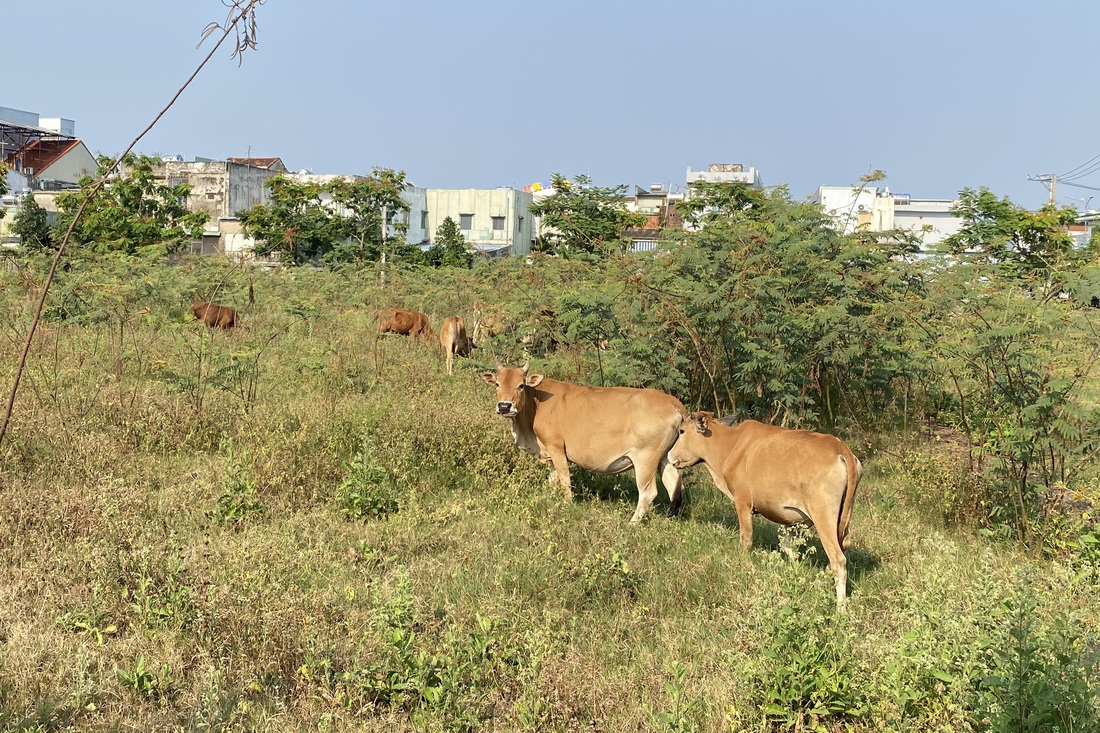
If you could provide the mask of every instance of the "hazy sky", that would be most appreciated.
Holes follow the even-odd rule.
[[[401,169],[418,186],[448,188],[514,186],[587,172],[597,185],[684,185],[686,168],[703,169],[710,162],[757,166],[766,185],[787,184],[797,200],[823,185],[847,185],[873,169],[885,170],[891,190],[924,198],[953,198],[961,188],[984,186],[1029,208],[1043,204],[1049,191],[1030,174],[1086,172],[1071,183],[1100,187],[1100,106],[1097,82],[1100,65],[1100,3],[1095,0],[914,0],[910,2],[807,2],[708,0],[670,2],[594,0],[432,2],[348,0],[270,0],[258,9],[259,45],[240,65],[223,49],[138,147],[139,152],[193,157],[280,156],[289,169],[328,173],[367,173],[374,165]],[[206,23],[225,20],[222,0],[54,0],[43,2],[5,2],[0,8],[3,66],[0,105],[75,120],[77,134],[93,152],[118,153],[154,118],[211,48],[197,45]],[[1058,203],[1081,205],[1099,191],[1067,186],[1057,188]]]

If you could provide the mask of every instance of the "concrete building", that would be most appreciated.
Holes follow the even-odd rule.
[[[426,189],[426,208],[427,230],[432,238],[446,217],[451,217],[475,251],[484,256],[529,255],[534,237],[534,218],[530,211],[532,193],[506,187],[492,189]]]
[[[13,199],[30,190],[56,190],[75,187],[82,177],[97,173],[98,162],[82,141],[75,137],[75,122],[64,118],[42,118],[36,113],[0,106],[0,159],[10,170],[7,180]]]
[[[686,172],[686,181],[690,189],[690,185],[695,182],[724,183],[743,183],[755,188],[760,188],[762,184],[758,171],[754,167],[750,166],[746,169],[743,164],[724,164],[710,163],[705,171],[695,171],[689,166]]]
[[[169,157],[154,167],[154,177],[170,186],[186,183],[193,187],[186,203],[188,210],[207,213],[208,217],[201,244],[192,251],[210,254],[219,252],[229,255],[245,256],[254,242],[243,235],[236,213],[270,201],[270,193],[264,186],[264,182],[286,170],[281,161],[276,165],[271,162],[279,159],[240,159],[247,162],[221,161],[199,158],[189,162]],[[266,165],[252,166],[250,160],[269,161]]]
[[[910,230],[920,239],[923,249],[932,250],[947,237],[958,232],[963,222],[954,212],[955,200],[913,198],[907,194],[894,194],[887,188],[844,186],[821,186],[813,198],[835,222],[838,230],[848,235],[859,228],[874,232],[897,230]]]
[[[631,241],[631,250],[637,252],[654,250],[662,232],[666,228],[680,229],[685,225],[677,205],[685,200],[685,193],[667,191],[662,184],[651,184],[647,190],[635,185],[634,197],[625,200],[626,210],[644,215],[647,219],[642,226],[624,230],[622,235]]]
[[[50,220],[56,219],[55,193],[60,190],[76,188],[80,179],[87,175],[94,175],[98,169],[97,161],[82,141],[75,138],[75,122],[64,118],[42,118],[36,113],[0,106],[0,160],[7,168],[4,181],[7,191],[0,200],[0,208],[5,214],[0,220],[0,243],[13,246],[18,239],[10,235],[10,228],[23,196],[33,195],[39,205],[46,209]]]

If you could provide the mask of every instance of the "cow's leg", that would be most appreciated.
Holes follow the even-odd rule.
[[[638,493],[638,501],[635,513],[630,521],[633,525],[641,522],[658,493],[657,482],[657,472],[659,463],[664,463],[663,458],[659,462],[653,461],[647,461],[641,462],[635,461],[632,456]]]
[[[571,482],[570,473],[564,447],[560,448],[547,446],[546,450],[554,468],[557,480],[561,487],[566,500],[571,502],[573,498],[571,488]]]
[[[751,500],[745,497],[739,496],[735,490],[734,495],[734,500],[738,518],[740,541],[743,551],[747,553],[751,551],[753,536],[752,517],[753,513]]]
[[[828,516],[830,512],[825,512],[824,516],[816,515],[812,518],[824,550],[829,560],[830,568],[835,578],[836,595],[838,610],[843,610],[846,602],[847,578],[846,557],[842,549],[837,533],[836,520],[837,513],[831,513],[832,519]]]
[[[453,349],[448,348],[447,353],[446,363],[446,367],[448,375],[453,375],[453,364],[454,356]]]
[[[680,469],[670,463],[666,456],[661,459],[660,469],[662,482],[669,496],[670,504],[668,512],[669,516],[677,516],[680,512],[683,495],[682,488],[682,475]]]

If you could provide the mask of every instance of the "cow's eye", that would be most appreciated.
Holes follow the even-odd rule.
[[[680,429],[679,432],[680,435],[684,434],[684,429]]]
[[[526,385],[524,384],[520,384],[517,388],[518,390],[522,390],[524,389]]]

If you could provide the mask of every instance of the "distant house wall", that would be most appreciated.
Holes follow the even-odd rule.
[[[511,255],[525,255],[530,253],[534,227],[533,217],[530,212],[532,194],[509,188],[491,189],[426,189],[428,228],[433,236],[446,217],[450,217],[461,229],[463,216],[469,214],[471,226],[461,232],[474,248],[488,252],[507,247]],[[502,218],[499,228],[494,228],[494,217]]]
[[[434,230],[430,228],[430,216],[428,216],[427,189],[408,185],[401,195],[402,200],[409,205],[409,210],[406,216],[406,222],[408,226],[406,234],[406,241],[411,244],[419,244],[426,241],[430,241],[434,235]]]
[[[34,172],[34,177],[39,180],[46,179],[51,179],[60,183],[75,184],[84,176],[97,174],[98,164],[95,157],[81,140],[44,169]]]
[[[889,197],[893,204],[893,220],[894,228],[911,230],[921,236],[923,246],[927,247],[940,243],[947,237],[960,232],[963,222],[951,209],[957,202],[950,200],[916,199],[899,199]]]
[[[849,234],[857,228],[865,228],[869,231],[882,232],[894,229],[911,231],[918,236],[924,249],[929,249],[961,230],[962,220],[953,210],[957,202],[953,200],[913,198],[907,194],[893,194],[886,188],[843,186],[829,187],[823,185],[813,199],[834,221],[837,229]]]

